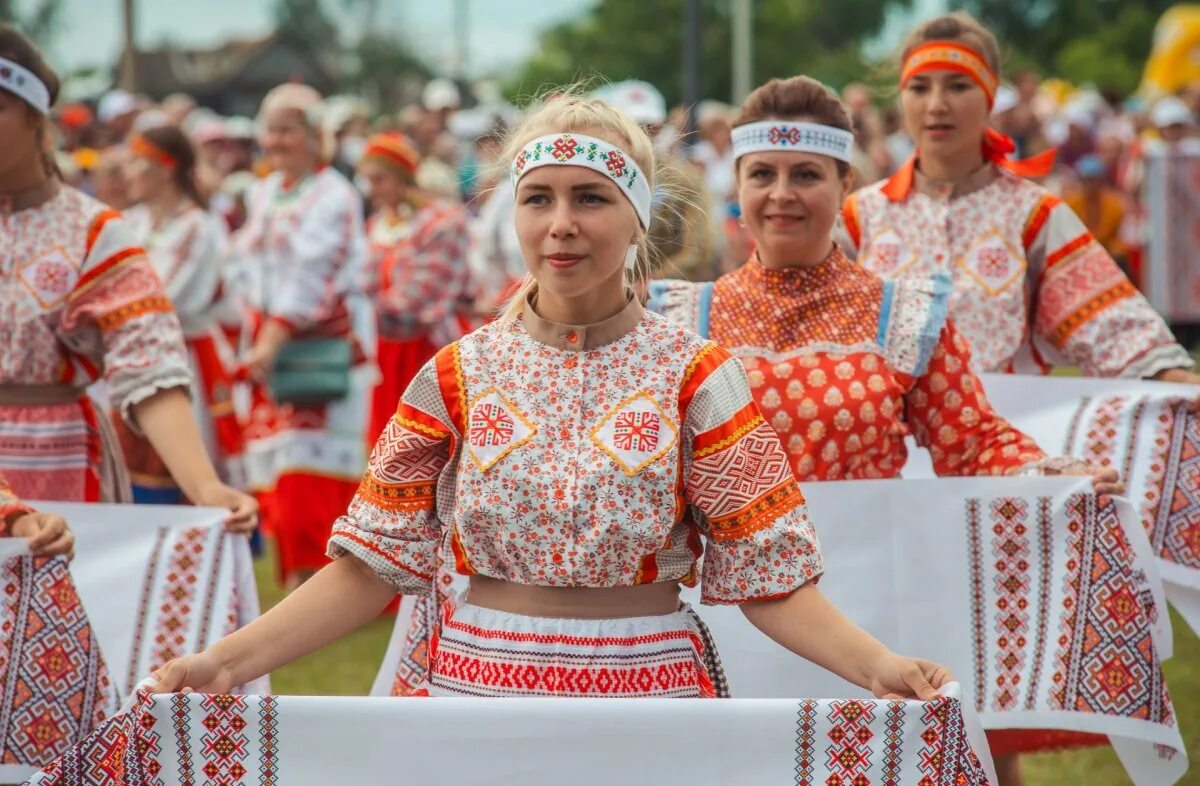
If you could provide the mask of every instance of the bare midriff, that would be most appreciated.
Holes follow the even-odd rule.
[[[663,615],[675,612],[680,607],[679,586],[675,581],[620,587],[553,587],[522,584],[473,574],[466,598],[467,603],[479,607],[526,616],[579,619],[605,619]]]

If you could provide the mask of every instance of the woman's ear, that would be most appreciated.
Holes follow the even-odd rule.
[[[852,166],[848,165],[846,173],[840,178],[842,189],[841,197],[843,202],[844,202],[851,192],[853,187],[855,172]]]

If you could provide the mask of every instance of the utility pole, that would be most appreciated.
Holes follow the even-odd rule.
[[[136,44],[136,5],[135,0],[123,0],[123,32],[124,42],[121,67],[118,82],[125,89],[131,92],[137,92],[139,88],[139,83],[137,71]]]
[[[741,104],[752,89],[754,67],[753,36],[754,0],[732,0],[732,88],[731,103],[736,106]]]
[[[463,82],[467,79],[470,30],[469,25],[469,0],[454,0],[454,27],[456,47],[455,60],[455,74],[458,79]]]
[[[685,0],[684,5],[682,60],[682,98],[687,111],[687,128],[683,130],[687,136],[696,131],[696,107],[701,97],[701,60],[702,0]]]

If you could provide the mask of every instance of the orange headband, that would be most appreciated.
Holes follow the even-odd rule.
[[[905,59],[901,73],[900,83],[902,88],[914,75],[933,70],[953,70],[969,77],[986,93],[989,109],[993,105],[999,81],[997,75],[977,51],[960,43],[949,41],[932,41],[920,45],[913,49]]]
[[[131,151],[136,155],[147,159],[166,168],[173,169],[178,166],[177,160],[159,146],[143,136],[138,135],[131,138],[129,144]]]
[[[420,155],[404,135],[397,133],[376,134],[369,139],[363,154],[363,158],[372,157],[382,159],[387,163],[397,166],[410,173],[415,174],[420,162]]]

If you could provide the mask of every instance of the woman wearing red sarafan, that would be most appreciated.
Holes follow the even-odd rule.
[[[769,82],[748,96],[734,127],[735,174],[741,214],[757,250],[745,265],[712,283],[653,281],[649,306],[728,349],[744,363],[755,399],[782,442],[798,481],[897,477],[907,460],[904,438],[910,431],[929,452],[940,475],[1001,475],[1048,468],[1046,457],[1036,444],[993,411],[973,371],[968,347],[947,318],[949,283],[946,279],[886,281],[846,260],[830,235],[850,180],[849,158],[854,139],[848,112],[831,90],[807,76]],[[1115,474],[1101,471],[1098,482],[1104,490],[1114,490]]]
[[[351,499],[366,462],[363,432],[366,427],[370,387],[374,377],[360,338],[354,333],[356,298],[365,287],[366,252],[360,198],[349,181],[325,163],[327,152],[320,132],[323,101],[312,87],[285,83],[266,95],[260,112],[261,142],[275,171],[256,186],[248,198],[248,220],[234,238],[234,264],[254,325],[253,344],[243,360],[246,373],[255,382],[246,432],[246,469],[248,486],[262,499],[265,530],[275,536],[280,577],[293,589],[327,563],[324,547],[331,523]],[[344,340],[352,352],[348,391],[340,400],[292,403],[275,401],[266,383],[280,351],[290,341],[303,339]]]
[[[192,405],[207,450],[223,478],[236,485],[242,485],[241,455],[244,447],[242,428],[233,410],[231,367],[235,359],[218,319],[229,312],[223,281],[228,238],[222,219],[209,211],[195,184],[195,153],[185,134],[173,125],[149,128],[130,139],[130,161],[125,165],[130,195],[139,203],[123,213],[137,241],[144,246],[180,321],[193,375]],[[178,503],[183,497],[161,460],[146,441],[117,424],[133,485],[135,502]]]
[[[377,361],[382,376],[374,391],[366,441],[372,447],[392,416],[401,396],[421,366],[439,349],[472,330],[474,300],[466,258],[469,244],[468,218],[463,208],[418,188],[414,179],[421,158],[410,142],[399,133],[377,135],[369,140],[357,170],[368,186],[368,197],[375,211],[366,224],[373,267],[376,271]]]
[[[933,697],[950,676],[937,665],[896,655],[845,619],[814,586],[824,567],[803,497],[753,399],[740,364],[723,349],[643,309],[628,285],[643,260],[656,174],[652,142],[631,119],[599,101],[560,96],[529,117],[510,141],[517,235],[531,276],[502,318],[441,350],[416,376],[375,449],[358,495],[335,527],[329,550],[338,559],[257,621],[201,653],[173,661],[157,671],[155,690],[222,690],[319,647],[371,619],[398,593],[428,595],[439,560],[470,578],[469,592],[445,604],[431,644],[425,693],[444,696],[710,697],[726,693],[715,651],[695,613],[679,601],[679,584],[700,581],[705,603],[737,604],[754,624],[780,644],[881,695]]]
[[[1023,161],[1011,161],[1012,141],[987,126],[997,84],[999,48],[993,36],[965,13],[956,13],[926,22],[914,31],[904,49],[900,101],[906,127],[918,150],[891,178],[855,192],[843,206],[845,233],[839,240],[861,265],[884,278],[898,280],[946,273],[954,283],[949,313],[970,345],[975,371],[1045,373],[1055,364],[1076,365],[1088,376],[1150,378],[1176,382],[1200,383],[1188,352],[1176,343],[1167,326],[1070,209],[1046,189],[1025,178],[1048,174],[1053,152]]]
[[[114,409],[135,432],[144,433],[186,495],[198,504],[226,507],[233,511],[228,524],[235,529],[252,528],[258,512],[254,500],[222,483],[209,460],[189,405],[187,392],[191,378],[178,320],[153,268],[119,214],[60,182],[49,152],[47,119],[59,82],[32,44],[16,30],[0,25],[0,186],[0,273],[0,300],[6,312],[0,324],[0,469],[21,498],[81,501],[127,501],[130,497],[128,477],[107,417],[87,396],[87,387],[103,378]]]

